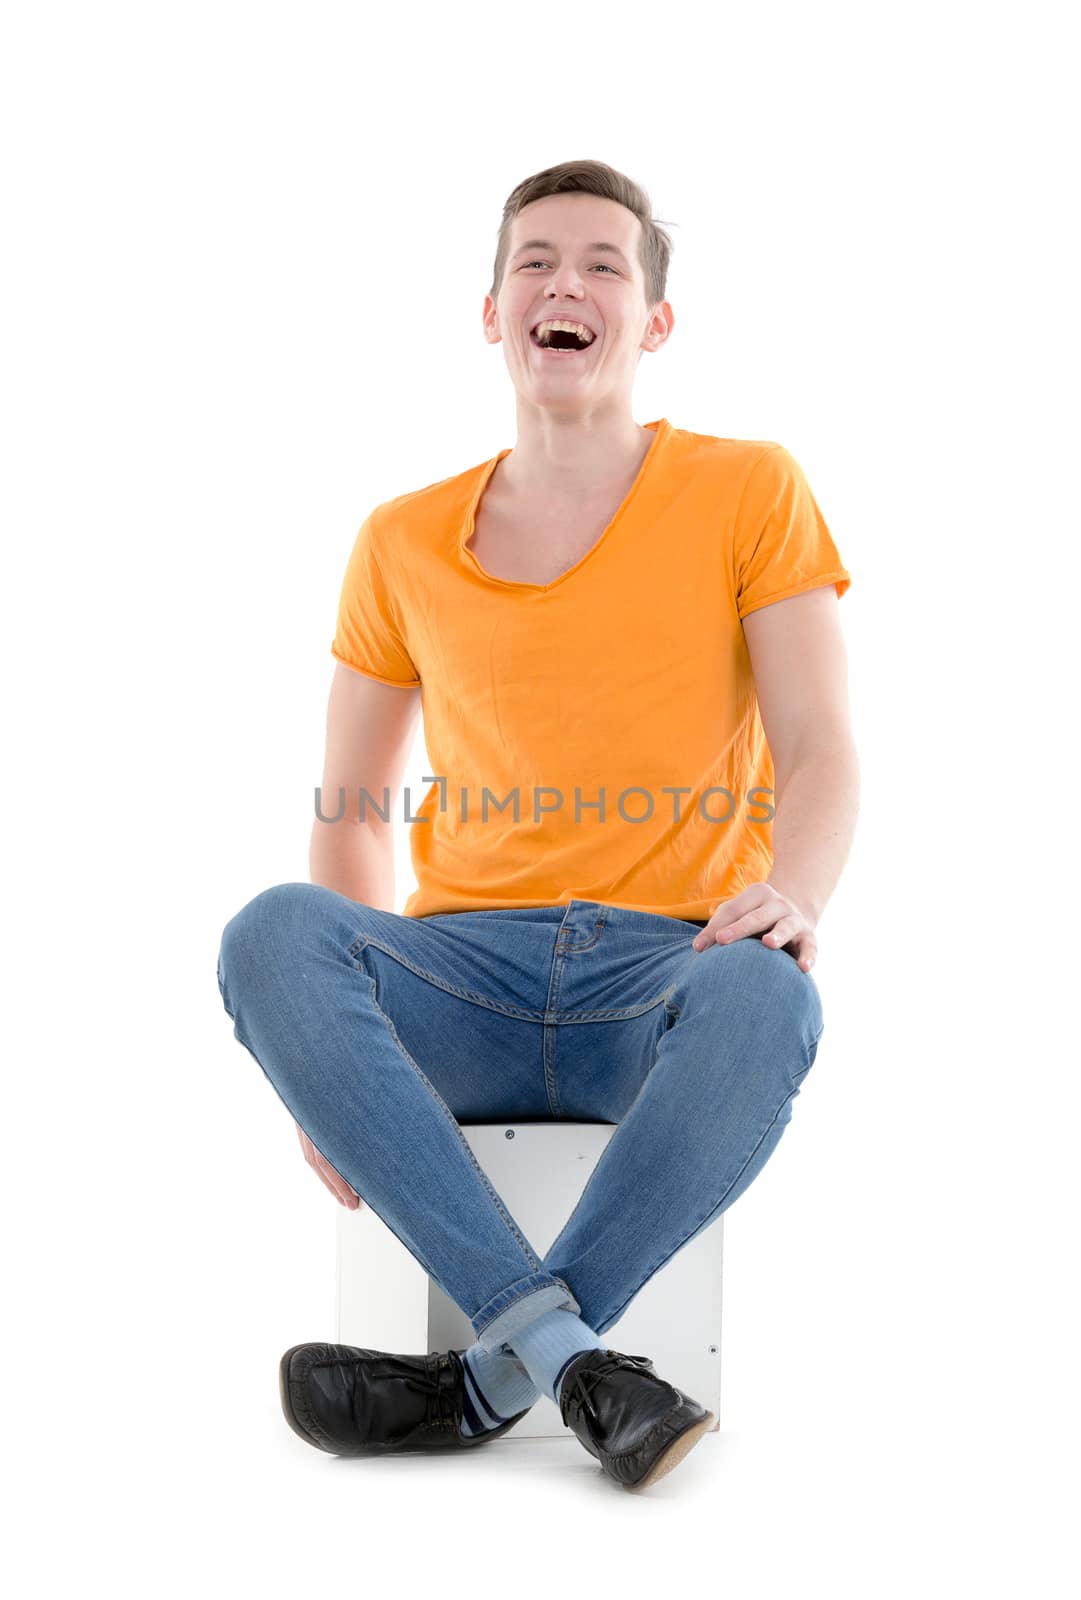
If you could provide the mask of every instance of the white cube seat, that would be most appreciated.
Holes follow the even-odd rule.
[[[418,1262],[367,1204],[354,1211],[338,1208],[337,1261],[337,1342],[406,1354],[463,1349],[476,1340],[468,1317],[442,1293]],[[638,1293],[618,1322],[602,1335],[611,1348],[651,1358],[658,1374],[703,1403],[719,1420],[723,1241],[723,1214],[677,1251]],[[462,1132],[477,1159],[533,1248],[542,1256],[562,1230],[617,1125],[608,1122],[461,1122]],[[553,1402],[545,1395],[505,1438],[572,1437]]]

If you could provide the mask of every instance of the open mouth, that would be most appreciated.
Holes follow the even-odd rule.
[[[565,329],[556,329],[548,332],[543,339],[537,337],[536,330],[531,330],[529,335],[531,344],[544,355],[555,358],[569,359],[578,356],[586,356],[600,341],[597,335],[588,343],[583,343],[578,335]]]

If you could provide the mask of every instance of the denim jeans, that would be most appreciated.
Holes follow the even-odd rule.
[[[792,956],[753,937],[695,952],[690,943],[703,924],[581,900],[540,908],[482,910],[413,918],[367,906],[319,885],[286,882],[258,894],[224,927],[217,982],[235,1033],[311,1141],[469,1319],[481,1346],[494,1351],[542,1313],[565,1305],[602,1335],[664,1264],[735,1201],[763,1167],[783,1134],[802,1080],[814,1061],[823,1025],[818,989]],[[618,1123],[570,1218],[542,1261],[471,1152],[458,1121],[576,1121]]]

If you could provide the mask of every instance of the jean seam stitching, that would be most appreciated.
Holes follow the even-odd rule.
[[[663,995],[618,1011],[611,1010],[594,1012],[582,1011],[566,1011],[558,1013],[552,1012],[546,1014],[545,1020],[553,1026],[557,1021],[560,1025],[576,1022],[584,1023],[597,1021],[620,1020],[635,1016],[643,1015],[657,1007],[663,1000]]]
[[[547,1012],[529,1010],[494,1000],[477,992],[463,990],[418,965],[377,939],[363,936],[349,947],[348,954],[356,964],[359,950],[368,945],[372,945],[425,981],[458,998],[518,1019],[535,1022],[544,1022]]]
[[[534,1255],[490,1179],[478,1161],[458,1122],[437,1089],[410,1056],[399,1037],[392,1018],[380,1007],[376,994],[376,981],[358,960],[358,966],[370,985],[372,1003],[379,1014],[386,1022],[393,1041],[406,1063],[435,1099],[436,1104],[454,1131],[461,1145],[494,1202],[509,1231],[523,1251],[531,1273],[542,1270],[540,1261]],[[364,940],[357,943],[375,942]]]
[[[550,1108],[555,1119],[562,1117],[562,1112],[558,1081],[558,1071],[556,1059],[556,1049],[558,1042],[559,997],[565,964],[566,950],[558,941],[553,961],[553,970],[550,978],[548,995],[546,999],[544,1049],[543,1063],[546,1091]],[[548,1064],[549,1046],[551,1055],[551,1072]]]
[[[562,979],[562,963],[558,974],[555,1010],[531,1011],[494,1000],[477,992],[463,990],[421,967],[377,939],[362,935],[349,948],[349,956],[356,964],[358,950],[370,944],[421,978],[455,997],[522,1020],[552,1024],[557,1020],[558,1006],[558,994]],[[577,1020],[583,1022],[619,1020],[643,1014],[652,1009],[663,999],[663,995],[621,1010],[581,1011],[558,1013],[559,1023]]]
[[[798,1090],[793,1089],[777,1109],[774,1117],[763,1132],[760,1138],[724,1191],[717,1203],[705,1217],[688,1231],[666,1256],[648,1271],[631,1295],[626,1299],[613,1316],[602,1318],[601,1322],[610,1324],[618,1320],[643,1287],[652,1279],[683,1246],[699,1233],[723,1210],[726,1198],[742,1176],[765,1140],[775,1127],[785,1106],[794,1098]]]
[[[562,954],[571,954],[583,952],[595,947],[603,934],[607,920],[606,916],[602,916],[595,921],[593,937],[586,943],[575,945],[568,942],[563,943]]]
[[[554,1276],[550,1274],[553,1279],[551,1283],[540,1284],[529,1290],[524,1294],[516,1296],[486,1320],[477,1332],[482,1333],[507,1311],[537,1294],[545,1292],[554,1287],[558,1286],[565,1287]],[[539,1265],[537,1271],[547,1270]]]

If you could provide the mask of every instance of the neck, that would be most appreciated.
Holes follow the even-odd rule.
[[[499,471],[506,491],[524,497],[574,501],[601,491],[636,471],[655,438],[657,430],[640,427],[630,415],[606,416],[556,415],[531,409],[524,417],[520,407],[518,439],[511,453],[500,463]]]

